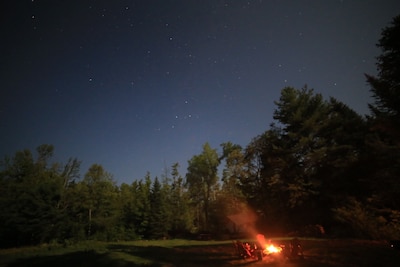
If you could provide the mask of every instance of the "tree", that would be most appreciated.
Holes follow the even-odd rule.
[[[151,205],[150,199],[151,189],[151,184],[152,184],[151,180],[150,173],[147,173],[144,180],[140,180],[137,184],[136,191],[135,189],[136,201],[135,205],[137,208],[137,213],[135,217],[135,228],[139,237],[142,238],[147,238],[151,235],[150,230]]]
[[[374,103],[369,105],[371,111],[375,120],[376,127],[378,127],[384,132],[391,135],[396,139],[398,144],[400,133],[400,52],[400,14],[392,20],[392,24],[383,30],[378,44],[376,45],[382,50],[382,54],[377,59],[378,77],[366,75],[367,81],[371,86],[371,91],[375,101]]]
[[[268,130],[263,134],[253,139],[246,149],[246,157],[250,162],[252,171],[246,179],[242,179],[241,184],[248,201],[253,208],[258,211],[260,218],[260,222],[267,227],[266,231],[282,230],[282,226],[287,225],[288,220],[288,215],[291,214],[291,208],[289,204],[289,197],[287,189],[287,185],[283,174],[287,166],[289,154],[286,150],[285,143],[282,138],[281,131],[273,126],[272,129]]]
[[[106,240],[113,239],[113,232],[119,215],[117,207],[117,193],[115,183],[112,179],[112,175],[103,169],[102,165],[97,164],[93,164],[86,173],[82,182],[82,196],[84,199],[83,203],[87,211],[87,234],[89,238],[94,235],[97,239]]]
[[[218,181],[217,170],[218,172],[219,160],[216,149],[212,149],[208,143],[203,144],[203,150],[201,154],[193,156],[188,163],[188,171],[186,175],[186,184],[188,187],[189,194],[198,212],[197,217],[197,226],[202,230],[209,231],[209,207],[213,197],[213,191]]]
[[[248,172],[246,170],[246,163],[245,158],[242,147],[239,145],[232,144],[231,142],[227,142],[220,145],[223,147],[222,159],[225,159],[225,167],[223,171],[222,184],[222,188],[220,193],[221,201],[224,207],[223,210],[223,214],[226,215],[238,213],[242,211],[245,204],[246,204],[245,197],[240,187],[240,181],[244,179],[248,176]]]
[[[170,226],[168,219],[167,207],[166,196],[157,177],[156,177],[153,183],[150,194],[150,199],[151,211],[149,221],[149,237],[155,239],[166,238],[168,230]]]
[[[250,202],[257,207],[264,219],[268,225],[285,226],[295,230],[304,225],[320,223],[325,225],[332,220],[331,208],[338,204],[344,197],[359,192],[361,176],[356,174],[359,156],[363,150],[363,135],[365,131],[365,120],[355,112],[342,103],[333,98],[326,102],[320,94],[315,94],[313,90],[305,87],[300,90],[288,87],[282,90],[280,100],[275,102],[277,107],[273,115],[277,123],[272,124],[270,129],[252,141],[246,149],[246,158],[250,160],[253,170],[243,185]]]
[[[400,174],[400,70],[400,16],[396,16],[389,27],[384,28],[380,39],[377,45],[382,50],[381,55],[377,57],[378,76],[366,75],[367,81],[370,85],[374,103],[369,104],[371,115],[368,122],[370,127],[365,139],[366,143],[366,148],[358,164],[363,166],[364,181],[368,185],[365,196],[354,199],[350,198],[344,205],[336,210],[337,218],[350,225],[358,233],[369,238],[400,238],[400,202],[398,195],[400,188],[399,178]]]
[[[373,116],[370,118],[371,130],[368,141],[371,153],[371,157],[367,158],[369,166],[375,166],[374,170],[370,170],[373,175],[371,175],[372,187],[379,198],[380,205],[400,210],[400,201],[397,195],[400,189],[398,178],[400,175],[400,66],[400,14],[392,20],[391,25],[383,29],[381,37],[377,46],[382,49],[382,54],[377,58],[378,76],[374,77],[370,75],[366,75],[368,84],[370,84],[375,102],[369,106]]]
[[[220,164],[224,162],[225,165],[222,171],[222,176],[221,183],[214,187],[214,197],[209,206],[209,231],[217,235],[221,238],[221,235],[226,235],[229,230],[235,230],[233,229],[228,229],[226,224],[229,216],[241,213],[246,212],[248,207],[246,199],[241,187],[241,179],[248,176],[245,168],[246,162],[244,156],[242,146],[229,142],[221,143],[222,150],[222,154],[219,159]]]
[[[66,163],[62,169],[61,176],[63,179],[63,185],[64,187],[68,187],[68,185],[75,182],[80,176],[79,174],[81,162],[76,158],[69,158],[67,163]]]
[[[168,195],[169,201],[170,206],[173,211],[171,221],[170,233],[174,236],[180,236],[184,235],[193,231],[193,213],[190,208],[190,201],[188,193],[185,189],[184,184],[184,180],[179,172],[179,163],[174,163],[172,166],[171,177],[172,175],[172,182],[170,187],[170,191]]]
[[[35,161],[32,153],[28,150],[18,151],[13,158],[5,160],[2,171],[0,173],[0,189],[1,193],[0,202],[0,207],[2,211],[0,214],[0,234],[2,242],[1,245],[6,246],[10,245],[15,246],[30,245],[64,238],[63,224],[66,214],[60,206],[60,202],[63,194],[63,186],[62,179],[56,168],[50,166],[49,161],[54,152],[54,147],[50,145],[42,145],[37,148],[37,159]]]
[[[327,118],[328,105],[323,99],[321,94],[314,94],[313,90],[306,87],[300,90],[296,90],[293,88],[287,87],[282,90],[280,100],[275,102],[277,108],[274,112],[274,119],[277,120],[282,127],[281,136],[273,139],[279,140],[279,152],[281,161],[279,165],[279,172],[273,176],[284,184],[287,195],[287,203],[293,214],[305,212],[315,197],[318,193],[318,184],[315,180],[314,175],[320,161],[320,157],[315,157],[314,154],[324,155],[325,146],[325,140],[320,134],[320,127]]]
[[[123,240],[132,240],[137,239],[137,236],[135,223],[135,219],[138,213],[138,208],[136,204],[136,190],[138,182],[139,181],[135,181],[130,185],[124,183],[120,185],[119,196],[119,200],[121,212],[121,226],[124,231]]]

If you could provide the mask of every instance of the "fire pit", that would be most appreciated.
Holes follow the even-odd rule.
[[[279,256],[284,258],[285,259],[303,259],[303,253],[302,248],[298,239],[296,238],[290,241],[289,245],[278,245],[280,246],[274,245],[271,241],[271,240],[266,241],[264,236],[260,234],[258,235],[257,236],[257,240],[259,245],[262,249],[262,254],[266,256]]]
[[[266,241],[264,235],[258,234],[256,237],[257,241],[257,245],[256,245],[258,252],[258,260],[262,260],[264,256],[275,257],[280,257],[282,253],[283,249],[279,244],[279,246],[272,243],[271,240]]]
[[[260,261],[266,256],[278,259],[287,259],[291,260],[298,259],[303,259],[303,253],[302,248],[298,239],[296,238],[290,241],[289,245],[276,245],[271,242],[271,240],[266,241],[264,235],[258,234],[256,238],[257,238],[257,242],[253,243],[243,243],[237,240],[234,243],[235,248],[238,255],[239,256],[244,259],[251,258],[256,259]]]

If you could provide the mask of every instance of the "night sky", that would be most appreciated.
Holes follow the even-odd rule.
[[[192,156],[200,153],[205,142],[218,149],[220,144],[228,141],[245,146],[255,137],[269,129],[275,107],[273,102],[279,99],[281,89],[290,86],[300,89],[306,84],[325,97],[333,96],[363,115],[368,113],[367,104],[373,101],[363,73],[376,74],[376,58],[381,52],[376,46],[383,28],[389,25],[393,17],[400,14],[400,1],[339,0],[279,1],[267,0],[245,1],[197,0],[90,1],[86,0],[4,0],[0,5],[1,20],[0,97],[0,156],[13,156],[16,151],[26,149],[34,150],[41,144],[54,144],[55,150],[54,161],[66,163],[69,157],[76,157],[82,161],[81,178],[92,163],[102,164],[118,183],[130,183],[136,179],[142,179],[148,170],[152,177],[161,177],[165,168],[179,161],[182,176],[186,173],[187,162]]]

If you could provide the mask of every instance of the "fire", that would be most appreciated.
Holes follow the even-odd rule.
[[[275,246],[272,244],[266,246],[264,251],[265,251],[266,254],[279,253],[283,250],[281,249],[283,248]]]
[[[268,243],[265,239],[264,235],[260,234],[258,234],[257,237],[258,242],[263,245],[264,249],[264,254],[269,254],[278,253],[282,252],[282,248],[277,246],[273,245],[269,239]]]

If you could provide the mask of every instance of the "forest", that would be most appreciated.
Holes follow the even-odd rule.
[[[388,27],[384,28],[377,45],[382,50],[377,59],[377,76],[365,74],[374,102],[369,104],[370,115],[362,116],[343,103],[332,97],[325,99],[318,93],[306,86],[300,89],[289,87],[283,88],[279,99],[275,101],[274,121],[265,132],[253,138],[245,148],[227,141],[215,149],[205,142],[202,152],[188,160],[188,167],[184,178],[180,173],[179,164],[175,163],[160,177],[146,176],[129,184],[117,185],[110,174],[100,164],[93,164],[80,179],[80,160],[72,157],[65,163],[53,162],[54,146],[50,144],[39,145],[35,151],[24,150],[0,160],[0,246],[4,248],[54,242],[68,244],[88,239],[105,241],[172,238],[193,238],[205,232],[215,238],[224,238],[236,234],[234,229],[228,228],[229,216],[245,212],[254,213],[258,218],[254,226],[255,230],[269,234],[300,234],[311,226],[320,225],[324,230],[324,234],[331,237],[354,237],[380,240],[385,239],[400,239],[400,42],[400,16],[396,16]]]

